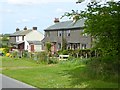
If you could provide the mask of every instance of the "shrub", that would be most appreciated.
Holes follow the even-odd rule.
[[[13,56],[11,57],[17,57],[18,56],[18,52],[16,51],[12,51],[11,55]]]
[[[56,57],[52,57],[48,59],[48,64],[57,64],[58,63],[58,59]]]
[[[26,50],[24,50],[22,54],[23,57],[28,57],[28,51]]]
[[[43,63],[44,61],[44,63],[47,62],[47,53],[45,52],[38,52],[37,55],[38,61],[39,63]]]
[[[6,48],[3,50],[4,54],[5,54],[9,52],[9,48]]]
[[[118,68],[119,68],[120,63],[119,63],[117,58],[115,57],[117,56],[112,57],[114,56],[107,56],[103,57],[99,57],[95,58],[95,57],[90,59],[92,60],[88,62],[90,63],[87,64],[88,68],[87,74],[88,73],[90,74],[88,75],[92,78],[94,78],[106,80],[111,80],[112,79],[114,81],[118,81],[118,75],[117,77],[118,73],[119,72],[120,72]],[[115,77],[117,78],[112,78]]]
[[[6,56],[9,57],[10,55],[10,53],[6,53]]]

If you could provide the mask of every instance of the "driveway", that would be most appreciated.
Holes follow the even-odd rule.
[[[1,74],[0,75],[0,83],[1,83],[0,87],[4,88],[33,88],[35,90],[39,90],[34,87],[19,81],[14,79]],[[2,88],[0,88],[0,89],[1,89]]]

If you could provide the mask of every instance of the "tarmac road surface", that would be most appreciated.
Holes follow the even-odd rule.
[[[2,74],[0,74],[0,89],[3,88],[32,88],[36,90],[39,90],[37,88],[35,89],[36,88],[27,84],[14,79],[9,77]]]

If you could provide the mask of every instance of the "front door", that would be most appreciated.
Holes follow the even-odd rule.
[[[31,52],[34,52],[34,46],[35,45],[31,44]]]

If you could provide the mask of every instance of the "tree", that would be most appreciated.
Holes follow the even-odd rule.
[[[51,48],[52,46],[50,42],[46,42],[45,46],[46,44],[47,53],[48,51],[48,56],[49,56],[51,52]]]
[[[85,19],[85,26],[84,33],[91,35],[94,40],[94,45],[93,45],[96,50],[99,49],[100,49],[100,54],[102,51],[102,56],[93,58],[90,59],[92,59],[88,65],[89,69],[93,70],[94,68],[94,71],[90,73],[95,73],[97,74],[93,77],[100,75],[104,75],[103,79],[110,77],[114,77],[115,80],[118,84],[118,72],[120,72],[120,69],[118,69],[120,64],[119,52],[120,50],[120,41],[119,37],[120,33],[120,1],[117,2],[107,2],[104,4],[102,4],[94,2],[90,3],[87,5],[87,9],[84,11],[80,11],[80,12],[72,10],[72,12],[70,13],[65,13],[65,16],[72,17],[77,20],[81,19]],[[93,67],[94,66],[96,67]]]
[[[67,46],[67,42],[65,38],[63,36],[62,41],[62,50],[66,50]]]
[[[76,18],[76,21],[82,18],[86,19],[85,24],[85,29],[84,33],[87,33],[91,35],[94,39],[95,44],[95,48],[101,48],[104,54],[102,55],[107,55],[107,54],[111,55],[115,56],[114,55],[118,54],[119,47],[118,49],[119,42],[118,40],[119,36],[119,33],[118,35],[120,26],[119,24],[120,22],[120,1],[116,2],[107,2],[107,3],[103,5],[104,4],[101,4],[94,2],[88,4],[87,7],[89,7],[85,10],[87,11],[80,11],[78,14],[78,11],[71,10],[73,11],[70,13],[65,13],[65,16],[74,17],[75,20]]]

